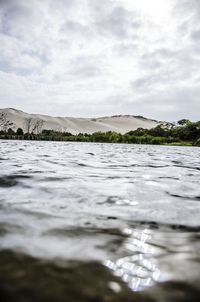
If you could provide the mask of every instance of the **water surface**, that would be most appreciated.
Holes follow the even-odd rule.
[[[133,291],[140,291],[160,282],[169,281],[181,281],[198,286],[200,278],[200,246],[199,242],[200,200],[200,148],[112,144],[77,143],[26,141],[0,141],[0,249],[20,252],[36,257],[51,260],[59,259],[69,261],[99,261],[105,265],[113,272],[128,284]]]

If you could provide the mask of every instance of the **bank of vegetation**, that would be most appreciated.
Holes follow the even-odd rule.
[[[147,129],[139,128],[136,130],[130,131],[124,134],[122,134],[110,131],[105,133],[101,132],[96,132],[92,134],[82,133],[76,134],[72,134],[69,132],[63,132],[45,129],[38,131],[34,131],[29,129],[25,132],[20,127],[15,131],[11,128],[4,130],[0,130],[0,139],[9,139],[32,140],[57,141],[91,142],[106,143],[116,143],[139,144],[169,145],[197,146],[200,146],[200,121],[194,123],[185,119],[181,119],[176,125],[172,125],[167,128],[161,125],[156,126],[155,128]]]

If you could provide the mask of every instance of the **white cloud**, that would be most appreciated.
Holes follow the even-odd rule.
[[[39,112],[49,114],[83,116],[118,114],[140,114],[159,119],[177,119],[186,115],[192,119],[198,119],[197,112],[199,108],[198,93],[198,85],[200,77],[200,48],[199,44],[200,36],[200,10],[199,1],[193,0],[174,1],[170,0],[100,0],[42,0],[0,0],[0,107],[14,107],[31,112]]]

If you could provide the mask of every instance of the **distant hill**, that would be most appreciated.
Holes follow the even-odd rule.
[[[84,133],[92,134],[92,133],[100,131],[102,132],[113,131],[123,134],[131,130],[135,130],[138,128],[144,128],[149,129],[154,127],[160,124],[168,125],[168,123],[154,120],[146,118],[141,116],[125,115],[120,115],[110,116],[95,118],[84,118],[62,117],[55,117],[46,115],[36,114],[31,114],[18,110],[11,108],[7,108],[5,109],[0,109],[0,130],[7,130],[10,128],[15,131],[19,128],[22,128],[24,132],[29,132],[40,133],[44,129],[50,129],[65,132],[69,132],[73,134]]]

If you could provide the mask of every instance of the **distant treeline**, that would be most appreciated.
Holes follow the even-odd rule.
[[[40,133],[36,134],[34,132],[30,133],[26,133],[19,127],[16,132],[10,128],[4,131],[2,129],[0,132],[0,139],[12,139],[33,140],[60,141],[90,142],[111,143],[145,144],[170,145],[200,146],[200,121],[194,123],[186,119],[181,119],[177,124],[167,128],[160,125],[153,128],[149,129],[138,128],[137,130],[130,131],[124,134],[122,134],[110,131],[108,132],[96,132],[92,134],[80,133],[75,135],[68,132],[62,132],[51,130],[44,129]]]

